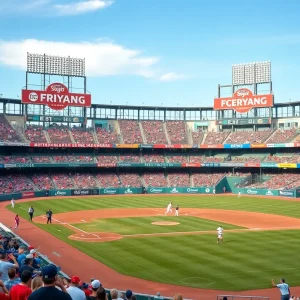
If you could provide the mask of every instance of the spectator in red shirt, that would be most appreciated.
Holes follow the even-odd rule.
[[[31,284],[33,273],[27,270],[26,270],[22,272],[21,277],[21,283],[12,287],[9,294],[9,300],[27,300],[30,295],[32,292],[31,288]]]

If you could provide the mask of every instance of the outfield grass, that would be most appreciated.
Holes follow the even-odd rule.
[[[298,271],[300,264],[298,256],[300,244],[299,231],[239,232],[228,232],[225,236],[225,243],[221,245],[216,245],[216,236],[211,234],[199,235],[187,235],[141,238],[126,238],[116,241],[105,243],[85,243],[69,240],[68,235],[73,234],[71,230],[60,225],[53,225],[36,224],[38,226],[121,273],[132,276],[160,282],[203,288],[231,290],[237,291],[270,287],[270,279],[285,276],[291,286],[298,285]],[[300,203],[273,199],[224,197],[196,196],[172,196],[168,197],[159,195],[154,197],[108,197],[71,199],[67,198],[16,204],[15,211],[27,219],[27,210],[29,205],[33,205],[37,215],[45,214],[47,209],[51,208],[55,214],[61,212],[107,208],[140,207],[165,207],[170,200],[183,207],[228,209],[269,213],[300,218]],[[150,226],[149,221],[159,217],[151,218],[128,218],[103,220],[97,220],[88,224],[80,224],[81,228],[95,223],[100,228],[106,228],[110,231],[121,233],[132,233],[147,232],[151,227],[155,230],[169,230],[155,226]],[[193,228],[187,231],[203,230],[211,226],[213,231],[218,223],[197,218],[179,217],[184,228]],[[137,228],[132,227],[130,223],[135,223]],[[194,218],[199,222],[195,227]],[[169,222],[174,217],[167,217]]]

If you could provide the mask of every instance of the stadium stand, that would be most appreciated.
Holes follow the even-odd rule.
[[[119,120],[119,125],[121,133],[123,138],[123,142],[129,144],[143,143],[143,141],[141,133],[139,126],[139,123],[136,121]]]
[[[167,144],[167,138],[166,138],[163,125],[164,125],[163,122],[159,121],[144,121],[142,122],[141,122],[145,136],[147,143],[152,144],[157,144],[161,143],[163,144]]]
[[[101,187],[107,188],[112,187],[116,187],[114,188],[120,187],[120,181],[117,175],[113,173],[106,173],[104,174],[98,174],[96,177],[96,178],[98,182],[98,186]]]
[[[92,132],[92,129],[85,129],[81,128],[73,127],[71,131],[73,137],[76,143],[90,144],[94,144],[95,143]]]
[[[97,161],[98,163],[107,164],[116,164],[118,162],[118,158],[117,156],[107,155],[98,155],[100,156],[96,156]]]
[[[226,139],[230,133],[231,132],[208,132],[204,141],[203,144],[213,145],[214,144],[223,144]]]
[[[24,132],[25,136],[29,141],[37,143],[47,143],[47,140],[42,127],[40,126],[34,125],[30,125],[29,127],[28,125]]]
[[[192,176],[193,178],[194,186],[199,186],[212,187],[216,185],[222,178],[226,176],[226,174],[224,173],[193,173]]]
[[[259,144],[264,142],[270,137],[273,132],[272,130],[263,130],[261,131],[243,131],[231,132],[227,139],[226,138],[226,143],[233,144],[253,143],[253,144],[257,143]]]
[[[266,174],[266,175],[271,177],[269,179],[261,183],[259,183],[251,184],[250,187],[256,188],[277,189],[290,189],[295,188],[300,186],[300,174],[294,173],[283,173],[281,174],[275,174],[277,175],[271,174]]]
[[[163,155],[153,154],[144,154],[142,157],[143,160],[147,163],[164,163],[165,161],[165,159]]]
[[[172,156],[167,156],[167,160],[171,163],[187,163],[188,161],[188,160],[187,156],[183,155],[174,155]]]
[[[73,176],[73,178],[74,182],[77,187],[82,189],[91,188],[97,188],[98,186],[96,180],[92,174],[88,173],[75,173]]]
[[[130,173],[123,173],[119,175],[120,182],[123,187],[141,187],[142,185],[142,183],[139,175],[138,174]]]
[[[267,141],[267,143],[280,143],[289,142],[294,138],[297,136],[297,130],[296,128],[292,128],[287,130],[280,129],[276,130],[273,134]]]
[[[146,186],[155,187],[164,187],[168,186],[168,184],[165,176],[164,173],[160,173],[148,172],[150,173],[145,173],[143,177],[146,184]]]
[[[204,136],[204,132],[199,130],[200,131],[192,132],[192,134],[193,144],[197,144],[198,145],[202,144],[202,143]]]
[[[190,180],[189,175],[188,173],[180,172],[169,172],[168,174],[168,178],[170,185],[170,187],[189,187],[190,185]]]
[[[50,128],[47,130],[50,140],[51,143],[72,143],[69,130],[67,127],[63,126],[57,127]]]
[[[186,123],[182,121],[167,121],[166,124],[167,131],[171,144],[186,144],[188,143],[187,138],[187,132]]]
[[[35,189],[33,183],[27,176],[18,174],[10,174],[6,175],[0,175],[0,193],[2,194],[6,194],[18,192],[29,191],[34,191]]]
[[[115,132],[109,131],[102,128],[97,127],[96,130],[96,135],[99,143],[119,143],[119,141],[118,134]]]
[[[3,142],[21,142],[22,140],[17,133],[12,127],[3,114],[0,114],[0,141]]]

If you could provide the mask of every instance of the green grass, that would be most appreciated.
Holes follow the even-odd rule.
[[[69,240],[68,237],[73,231],[60,225],[47,226],[43,224],[36,224],[41,228],[91,256],[123,274],[160,282],[203,288],[237,291],[270,287],[270,279],[275,278],[285,277],[291,286],[299,285],[298,271],[300,266],[299,253],[300,244],[299,231],[292,230],[261,232],[229,232],[225,234],[225,243],[221,245],[216,245],[216,234],[166,236],[160,237],[136,238],[126,238],[116,241],[105,243],[85,243]],[[52,208],[54,214],[61,212],[108,208],[165,207],[170,200],[183,207],[196,208],[210,208],[239,210],[266,213],[289,216],[300,218],[300,203],[296,202],[273,199],[225,197],[220,196],[208,197],[203,195],[191,196],[158,196],[152,197],[109,197],[70,199],[66,198],[17,204],[15,210],[22,216],[27,218],[27,207],[32,204],[36,211],[36,215],[44,214],[48,208]],[[171,230],[182,231],[214,230],[218,223],[194,217],[179,217],[181,225],[171,227],[164,227],[149,225],[155,218],[163,219],[164,217],[143,218],[129,218],[98,220],[88,224],[79,224],[80,228],[90,231],[111,231],[125,234],[142,233],[154,232]],[[179,220],[174,217],[167,217],[168,221]],[[233,226],[226,224],[225,228]]]
[[[220,225],[227,229],[232,229],[243,228],[241,227],[232,225],[199,218],[197,217],[189,217],[185,216],[175,217],[153,216],[155,217],[141,217],[113,219],[99,219],[92,221],[94,222],[86,223],[72,224],[76,227],[88,232],[111,232],[120,234],[124,235],[157,233],[176,232],[205,231],[214,230]],[[159,226],[153,225],[150,223],[159,221],[178,222],[181,224],[174,226]]]

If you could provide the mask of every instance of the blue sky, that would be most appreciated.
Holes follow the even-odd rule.
[[[299,101],[299,91],[300,37],[300,1],[259,0],[246,1],[218,0],[213,1],[191,0],[13,0],[8,1],[0,0],[0,94],[4,97],[16,98],[25,84],[26,52],[43,53],[54,55],[69,55],[75,57],[85,57],[87,64],[88,89],[92,94],[93,103],[170,106],[212,106],[218,84],[230,84],[232,64],[260,61],[271,61],[273,86],[276,102]]]

